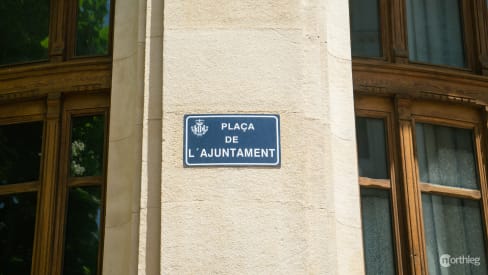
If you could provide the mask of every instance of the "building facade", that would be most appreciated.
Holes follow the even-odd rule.
[[[0,4],[1,21],[5,28],[0,46],[0,275],[18,274],[487,274],[488,187],[486,174],[488,83],[488,3],[483,0],[350,0],[260,1],[198,0],[176,1],[148,0],[73,0],[10,1]],[[240,166],[187,167],[184,163],[185,114],[262,114],[279,116],[280,165],[270,167]]]

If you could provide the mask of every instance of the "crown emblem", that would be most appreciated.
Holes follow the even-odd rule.
[[[204,123],[204,120],[200,119],[196,119],[198,120],[195,120],[195,123],[191,128],[192,133],[197,136],[200,137],[206,134],[208,130],[208,125],[207,127]]]

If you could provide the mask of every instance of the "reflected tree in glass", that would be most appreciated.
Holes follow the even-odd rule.
[[[26,193],[0,196],[0,275],[29,275],[31,271],[32,253],[33,249],[35,221],[37,197],[37,193]]]
[[[74,117],[72,121],[71,153],[71,176],[77,177],[82,176],[98,176],[102,175],[103,163],[104,134],[105,124],[105,120],[103,115],[97,115],[93,116]]]
[[[78,5],[77,27],[76,34],[76,56],[102,55],[107,55],[108,53],[110,22],[110,0],[79,0]]]
[[[1,0],[0,5],[0,65],[10,64],[24,62],[46,60],[48,56],[49,13],[50,7],[50,0]]]
[[[29,122],[23,123],[0,126],[0,186],[2,185],[33,181],[39,180],[39,176],[41,155],[43,122]]]
[[[98,264],[98,254],[100,238],[101,198],[101,188],[98,186],[92,186],[90,187],[81,187],[71,188],[69,192],[69,198],[66,231],[64,265],[63,274],[70,275],[90,275],[97,274]]]

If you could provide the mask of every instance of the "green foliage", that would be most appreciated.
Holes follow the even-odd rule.
[[[0,196],[0,275],[17,275],[30,274],[34,238],[34,234],[36,207],[36,192],[31,193],[26,193]]]
[[[66,231],[65,252],[63,273],[73,275],[97,275],[98,253],[100,234],[100,217],[101,191],[99,186],[92,187],[80,187],[70,189],[69,194],[68,216],[67,220]]]
[[[49,20],[50,0],[0,0],[0,33],[0,65],[40,60],[47,59],[48,54],[47,47],[42,46],[42,41],[48,37],[49,29]]]
[[[102,174],[103,164],[103,153],[105,120],[101,114],[96,116],[81,117],[73,118],[71,150],[71,176],[98,176]]]
[[[48,58],[49,38],[50,0],[0,0],[0,42],[0,65],[46,60]],[[78,5],[78,11],[76,37],[76,56],[108,55],[108,50],[110,14],[110,0],[79,0]]]
[[[40,44],[42,48],[47,49],[48,49],[49,43],[49,37],[47,37],[41,41]]]
[[[91,55],[104,55],[108,54],[109,22],[110,0],[79,0],[77,24],[77,36],[76,55],[80,56]]]

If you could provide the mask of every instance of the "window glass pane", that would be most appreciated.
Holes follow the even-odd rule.
[[[70,163],[71,169],[71,176],[77,177],[82,176],[98,176],[102,175],[103,165],[104,139],[105,120],[103,115],[96,115],[92,116],[74,117],[72,119],[71,154],[71,159]]]
[[[77,29],[76,40],[76,56],[101,55],[108,55],[110,16],[110,0],[79,0],[78,3]]]
[[[376,275],[377,274],[395,274],[395,264],[393,251],[392,224],[391,219],[389,190],[385,190],[366,188],[361,187],[361,194],[362,219],[363,231],[363,236],[365,256],[366,274]]]
[[[0,37],[0,65],[23,62],[44,60],[48,58],[48,49],[49,17],[50,4],[50,0],[2,0],[0,3]]]
[[[10,195],[4,195],[0,196],[0,274],[5,275],[29,275],[31,269],[32,255],[34,239],[35,221],[37,197],[35,192],[30,193],[26,193]]]
[[[101,202],[101,194],[100,187],[96,186],[84,187],[70,188],[69,193],[68,211],[66,229],[64,265],[63,273],[69,275],[80,274],[97,274],[99,242],[100,242]]]
[[[471,130],[455,128],[443,126],[418,123],[416,125],[416,141],[417,155],[420,177],[422,182],[430,183],[455,187],[460,187],[474,189],[478,189],[477,172],[474,153],[473,135]]]
[[[487,274],[487,269],[483,230],[481,219],[479,202],[477,201],[425,194],[422,194],[422,201],[429,275],[444,274]]]
[[[382,55],[381,46],[380,23],[379,16],[379,7],[378,0],[350,0],[350,18],[352,56],[373,57],[379,57]]]
[[[379,119],[356,117],[356,129],[358,149],[359,171],[360,176],[379,179],[387,179],[388,175],[386,151],[386,137],[384,120]]]
[[[41,155],[43,125],[41,121],[7,125],[0,126],[0,185],[3,185],[31,181],[35,181],[39,179],[39,175]]]
[[[447,65],[459,67],[464,67],[465,65],[463,42],[463,36],[460,12],[459,0],[407,0],[408,43],[410,60],[415,61],[441,65]]]

